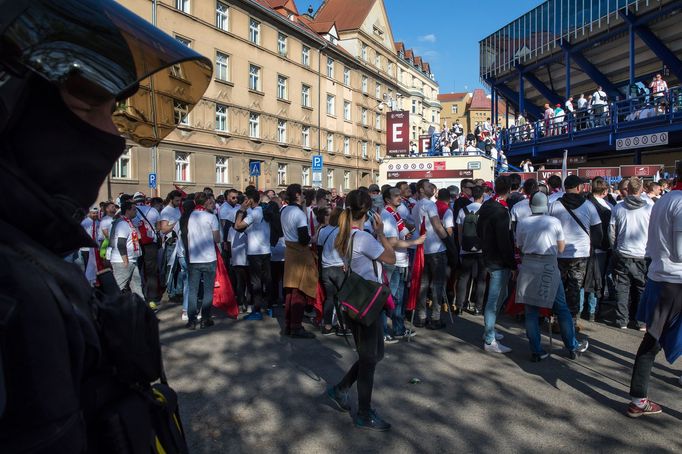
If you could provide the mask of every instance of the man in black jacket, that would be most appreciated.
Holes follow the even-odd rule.
[[[516,263],[514,258],[513,241],[510,226],[510,216],[506,204],[506,200],[509,195],[511,187],[511,182],[508,176],[500,176],[495,181],[495,196],[484,202],[478,212],[477,232],[481,242],[485,264],[490,276],[486,306],[484,313],[484,349],[489,352],[500,353],[509,353],[511,349],[499,343],[502,335],[495,332],[496,319],[500,309],[507,295],[507,287],[510,277],[514,278],[516,273]]]
[[[151,117],[143,105],[131,100],[143,79],[158,71],[157,81],[174,84],[165,69],[175,64],[191,80],[192,94],[183,99],[191,109],[200,98],[211,79],[211,63],[112,0],[1,0],[0,39],[4,50],[0,54],[0,190],[7,200],[21,200],[21,217],[7,209],[0,212],[0,417],[0,451],[4,454],[19,452],[44,453],[108,452],[97,435],[100,406],[107,397],[95,383],[112,378],[113,370],[101,368],[104,360],[90,304],[95,295],[80,270],[62,259],[82,247],[96,247],[80,225],[83,212],[95,202],[100,186],[127,145],[122,135],[151,147],[171,131],[144,120]],[[98,276],[109,291],[119,292],[110,273]],[[150,449],[146,438],[142,446],[134,446],[135,453]],[[171,94],[177,91],[170,85],[163,85]],[[113,124],[112,111],[121,122]],[[150,94],[145,89],[143,97],[149,102]],[[36,118],[46,119],[37,128]],[[123,105],[125,112],[114,110]]]

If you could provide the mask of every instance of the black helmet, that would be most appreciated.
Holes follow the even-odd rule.
[[[210,61],[112,0],[0,0],[0,7],[3,12],[0,22],[0,107],[11,113],[12,100],[16,100],[16,78],[23,79],[32,72],[52,83],[66,89],[71,95],[85,100],[115,98],[118,102],[112,118],[122,135],[144,146],[154,146],[175,128],[174,103],[181,103],[184,111],[189,112],[201,98],[211,80],[212,66]],[[0,129],[4,128],[5,119],[0,114]]]

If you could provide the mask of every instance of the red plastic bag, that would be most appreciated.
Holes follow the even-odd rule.
[[[238,306],[229,277],[228,273],[221,256],[220,252],[216,246],[217,263],[216,272],[216,277],[214,286],[213,307],[221,310],[229,317],[235,319],[238,317],[239,311]]]

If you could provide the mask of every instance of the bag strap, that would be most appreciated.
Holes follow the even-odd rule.
[[[150,226],[155,236],[157,233],[155,228],[147,218],[143,212],[138,207],[137,211],[144,219]]]
[[[559,200],[566,210],[577,223],[580,227],[588,236],[589,237],[590,236],[590,232],[571,209],[567,207],[562,196]]]
[[[334,230],[338,230],[339,227],[335,227],[327,236],[325,239],[325,240],[323,243],[322,248],[323,250],[327,242],[331,236]]]

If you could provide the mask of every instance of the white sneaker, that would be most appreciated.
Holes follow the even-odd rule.
[[[484,342],[484,349],[486,352],[499,353],[508,353],[512,351],[512,349],[501,344],[496,341],[494,341],[490,344],[488,344]]]
[[[186,311],[182,311],[181,320],[184,321],[188,321],[188,316]]]

